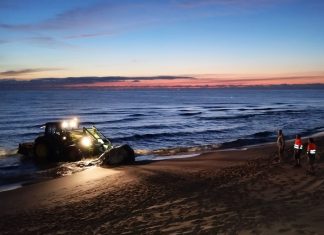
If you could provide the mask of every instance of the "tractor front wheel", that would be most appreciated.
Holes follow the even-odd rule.
[[[49,160],[49,149],[48,145],[44,142],[36,142],[34,146],[34,156],[36,161],[40,162],[44,162]]]

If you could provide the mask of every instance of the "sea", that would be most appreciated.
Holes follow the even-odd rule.
[[[191,157],[203,152],[214,151],[229,148],[239,149],[245,146],[276,141],[277,130],[282,129],[287,139],[292,138],[297,134],[305,136],[324,131],[324,94],[323,89],[308,89],[234,88],[210,89],[204,89],[88,89],[32,90],[0,90],[0,191],[4,191],[42,180],[71,174],[94,166],[91,159],[73,163],[59,163],[43,166],[36,165],[33,161],[24,158],[16,153],[19,143],[32,141],[44,132],[42,128],[46,122],[63,120],[75,117],[80,121],[80,126],[96,126],[116,146],[128,143],[135,151],[137,155],[137,161],[148,160],[159,160],[183,157]]]

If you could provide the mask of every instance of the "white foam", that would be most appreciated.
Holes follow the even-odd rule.
[[[159,156],[149,155],[136,157],[136,161],[143,161],[150,160],[157,161],[164,160],[175,159],[179,159],[195,157],[201,154],[197,153],[194,153],[196,154],[189,154],[175,155],[163,156]]]
[[[13,155],[17,153],[17,149],[5,149],[0,147],[0,158],[9,156]]]
[[[10,185],[6,185],[0,186],[0,192],[2,192],[14,190],[22,187],[22,185],[20,184],[8,184]]]
[[[319,132],[312,135],[309,137],[317,138],[315,137],[320,137],[324,136],[324,130],[323,132]]]
[[[146,149],[139,149],[135,150],[136,155],[141,156],[147,156],[148,158],[152,158],[148,156],[151,155],[157,157],[159,156],[165,158],[165,157],[169,157],[174,158],[174,156],[180,156],[182,155],[187,156],[193,154],[199,154],[208,151],[216,150],[221,146],[218,144],[214,144],[212,145],[206,145],[189,147],[185,147],[165,148],[152,150]]]

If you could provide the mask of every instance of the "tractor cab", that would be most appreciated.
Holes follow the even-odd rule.
[[[45,124],[45,130],[44,135],[55,135],[53,134],[61,135],[61,134],[63,130],[62,131],[61,123],[59,122],[49,122]]]

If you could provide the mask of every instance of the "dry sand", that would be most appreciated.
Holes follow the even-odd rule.
[[[292,234],[324,234],[324,164],[321,160],[317,161],[317,176],[309,176],[305,175],[306,159],[302,163],[304,168],[293,168],[291,159],[287,158],[285,162],[280,164],[275,163],[276,146],[272,143],[243,150],[223,151],[203,154],[193,158],[141,163],[134,165],[115,168],[104,168],[96,167],[73,175],[36,184],[10,191],[0,193],[0,234],[162,234]],[[317,137],[316,141],[319,146],[324,146],[324,137]],[[323,159],[323,148],[319,148],[319,153]],[[293,156],[290,148],[286,156]],[[291,142],[287,147],[291,148]]]

